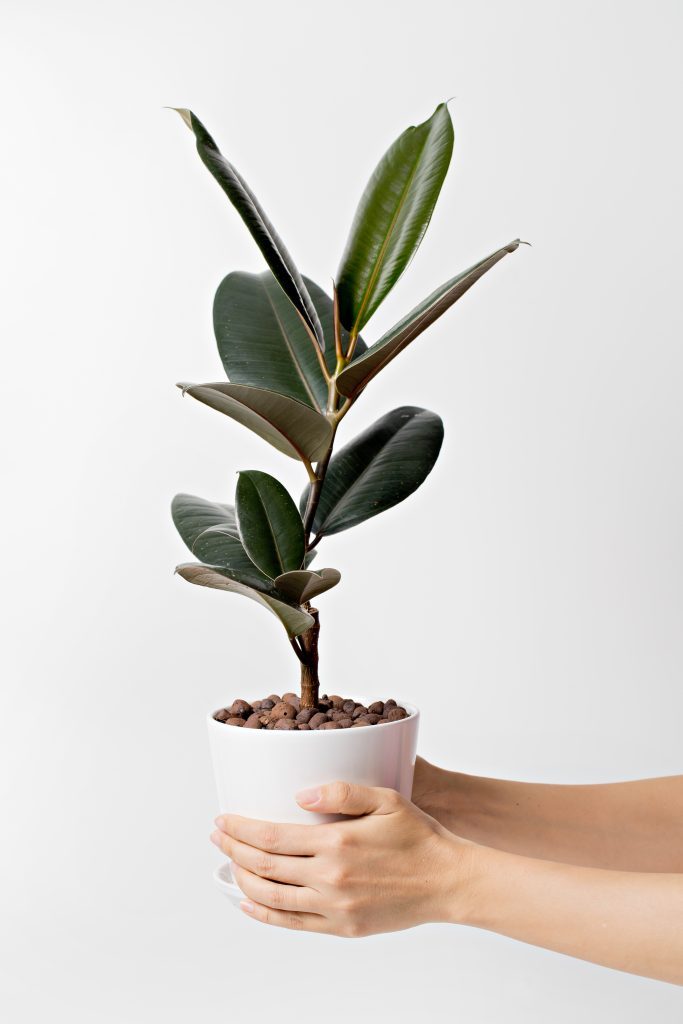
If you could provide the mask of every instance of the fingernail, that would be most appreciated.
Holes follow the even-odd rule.
[[[216,845],[219,849],[221,845],[221,831],[215,830],[210,836],[210,841]]]
[[[242,910],[247,913],[253,913],[254,909],[254,905],[252,901],[248,900],[244,900],[239,904]]]
[[[321,796],[321,792],[319,788],[311,788],[303,790],[296,794],[297,803],[298,802],[303,805],[311,806],[319,802]]]
[[[222,816],[219,816],[214,819],[214,824],[220,829],[222,828],[222,824],[223,820]]]

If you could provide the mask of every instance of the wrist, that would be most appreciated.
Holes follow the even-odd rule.
[[[463,803],[462,782],[466,777],[429,763],[422,758],[418,758],[412,796],[412,800],[418,807],[453,832],[454,821],[458,818]]]
[[[507,856],[498,851],[482,845],[451,836],[450,861],[446,884],[446,903],[443,921],[448,923],[478,927],[486,927],[488,916],[489,893],[495,889],[495,880],[505,868],[499,861]]]
[[[499,780],[444,770],[418,757],[412,799],[417,806],[456,836],[487,846],[497,847],[501,839],[510,829],[510,798],[506,791],[508,784]]]

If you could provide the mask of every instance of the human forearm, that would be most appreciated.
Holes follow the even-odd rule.
[[[452,882],[452,920],[503,934],[519,940],[606,966],[683,985],[683,875],[611,871],[533,859],[472,845],[464,899],[461,864]]]
[[[475,842],[517,854],[580,865],[624,870],[658,872],[683,872],[683,777],[666,778],[614,784],[573,786],[536,784],[484,778],[445,771],[418,759],[413,800],[451,831]]]
[[[220,816],[212,839],[231,860],[233,873],[246,898],[241,908],[257,921],[281,927],[357,937],[437,922],[471,925],[611,967],[683,984],[683,875],[617,872],[533,859],[464,841],[393,791],[338,782],[297,795],[300,806],[319,812],[345,815],[342,821],[318,825],[288,825],[255,821],[228,815]]]

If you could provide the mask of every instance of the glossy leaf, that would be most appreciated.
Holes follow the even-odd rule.
[[[350,397],[356,397],[373,377],[378,373],[415,338],[436,320],[488,271],[509,253],[514,252],[521,243],[518,238],[444,284],[417,306],[367,350],[358,360],[353,362],[341,372],[337,380],[337,387],[341,394]]]
[[[271,391],[246,385],[219,382],[199,385],[177,384],[182,390],[198,400],[248,427],[279,450],[293,458],[311,462],[320,460],[328,449],[332,435],[332,427],[326,418],[302,403]]]
[[[384,415],[332,457],[328,467],[313,525],[316,535],[330,535],[349,528],[399,503],[416,490],[428,475],[437,459],[443,438],[443,423],[436,414],[417,407],[403,406]],[[300,508],[305,509],[308,496],[308,487],[301,497]]]
[[[198,153],[203,162],[231,201],[251,234],[283,291],[303,319],[323,351],[325,346],[323,332],[315,307],[302,278],[285,246],[254,195],[242,177],[220,152],[213,138],[191,110],[175,108],[194,134]]]
[[[205,564],[225,569],[231,577],[238,581],[264,592],[271,592],[273,588],[272,579],[264,573],[250,558],[243,545],[236,527],[217,525],[209,528],[198,536],[193,547],[193,554]]]
[[[195,563],[186,563],[177,567],[176,572],[183,578],[192,584],[239,594],[259,603],[277,616],[291,638],[307,631],[314,623],[313,617],[301,609],[235,580],[225,570]]]
[[[235,272],[228,275],[221,283],[216,293],[213,309],[214,329],[220,356],[227,375],[231,382],[266,388],[302,402],[319,411],[326,411],[328,389],[316,352],[298,314],[270,272],[261,274]],[[332,300],[318,285],[304,277],[305,283],[319,316],[326,340],[325,359],[330,374],[336,369]],[[354,358],[360,357],[367,348],[360,337],[356,345]],[[348,346],[348,333],[343,331],[343,345]]]
[[[278,590],[293,602],[300,605],[337,585],[341,579],[341,575],[337,569],[326,568],[316,572],[303,570],[289,572],[279,576],[275,580]]]
[[[453,145],[453,127],[446,105],[442,103],[427,121],[404,132],[387,151],[372,175],[358,206],[337,277],[341,321],[347,329],[357,333],[369,319],[396,282],[419,246],[428,225],[450,162]]]
[[[193,495],[182,493],[174,497],[171,508],[173,521],[181,537],[189,549],[194,553],[194,545],[199,535],[209,528],[220,525],[231,528],[237,535],[237,527],[235,511],[232,505],[216,503]]]
[[[242,471],[239,476],[236,492],[236,510],[239,533],[242,544],[252,562],[271,579],[302,567],[305,551],[305,540],[303,523],[295,503],[283,485],[269,474],[258,471]]]
[[[234,507],[208,501],[193,495],[179,494],[172,501],[172,514],[174,522],[182,538],[192,553],[203,562],[229,570],[238,580],[259,589],[272,591],[272,581],[251,562],[240,540]]]

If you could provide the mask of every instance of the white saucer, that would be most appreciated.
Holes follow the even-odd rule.
[[[232,875],[231,868],[231,862],[227,860],[213,872],[213,877],[216,885],[233,904],[234,906],[239,907],[240,903],[246,898],[235,882]]]

